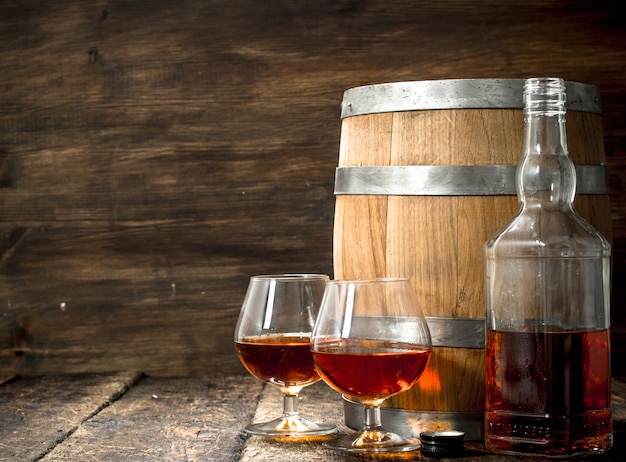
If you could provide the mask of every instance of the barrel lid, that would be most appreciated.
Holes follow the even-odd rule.
[[[433,80],[386,83],[357,87],[344,91],[341,118],[376,113],[424,110],[451,109],[523,109],[523,91],[524,79],[449,79],[447,80]],[[566,110],[602,114],[599,89],[593,85],[567,81],[566,86],[567,101]]]

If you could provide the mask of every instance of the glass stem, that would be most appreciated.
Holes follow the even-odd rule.
[[[364,432],[378,432],[383,431],[382,424],[381,415],[381,411],[379,406],[371,405],[364,405],[364,410],[365,414],[364,419]]]
[[[298,416],[298,394],[288,393],[283,393],[283,416],[285,417]]]

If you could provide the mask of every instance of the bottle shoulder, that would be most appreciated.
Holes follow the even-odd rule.
[[[609,257],[611,253],[610,245],[606,238],[589,223],[574,211],[538,210],[523,210],[486,243],[486,255],[491,258],[502,257],[520,257],[573,258],[577,257],[584,258]]]

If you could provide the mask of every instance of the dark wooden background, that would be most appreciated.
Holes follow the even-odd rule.
[[[607,161],[610,171],[614,239],[613,346],[616,373],[624,372],[618,360],[626,354],[626,113],[626,19],[622,0],[552,1],[214,0],[78,0],[51,2],[42,0],[0,1],[0,376],[140,369],[150,375],[189,375],[242,370],[232,347],[232,333],[250,274],[286,271],[332,272],[333,182],[339,147],[340,107],[343,91],[354,86],[394,81],[457,78],[519,78],[552,75],[599,86],[603,102]]]

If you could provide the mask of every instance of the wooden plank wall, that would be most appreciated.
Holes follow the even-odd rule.
[[[242,370],[232,347],[232,332],[250,274],[286,271],[332,272],[333,181],[339,151],[340,107],[343,91],[354,86],[394,81],[457,78],[519,78],[550,74],[599,86],[603,100],[607,162],[610,172],[614,238],[613,349],[616,359],[626,355],[626,117],[626,21],[621,0],[556,1],[534,0],[519,1],[251,0],[104,0],[20,1],[0,0],[0,372],[1,376],[136,370],[155,375],[189,375]]]

